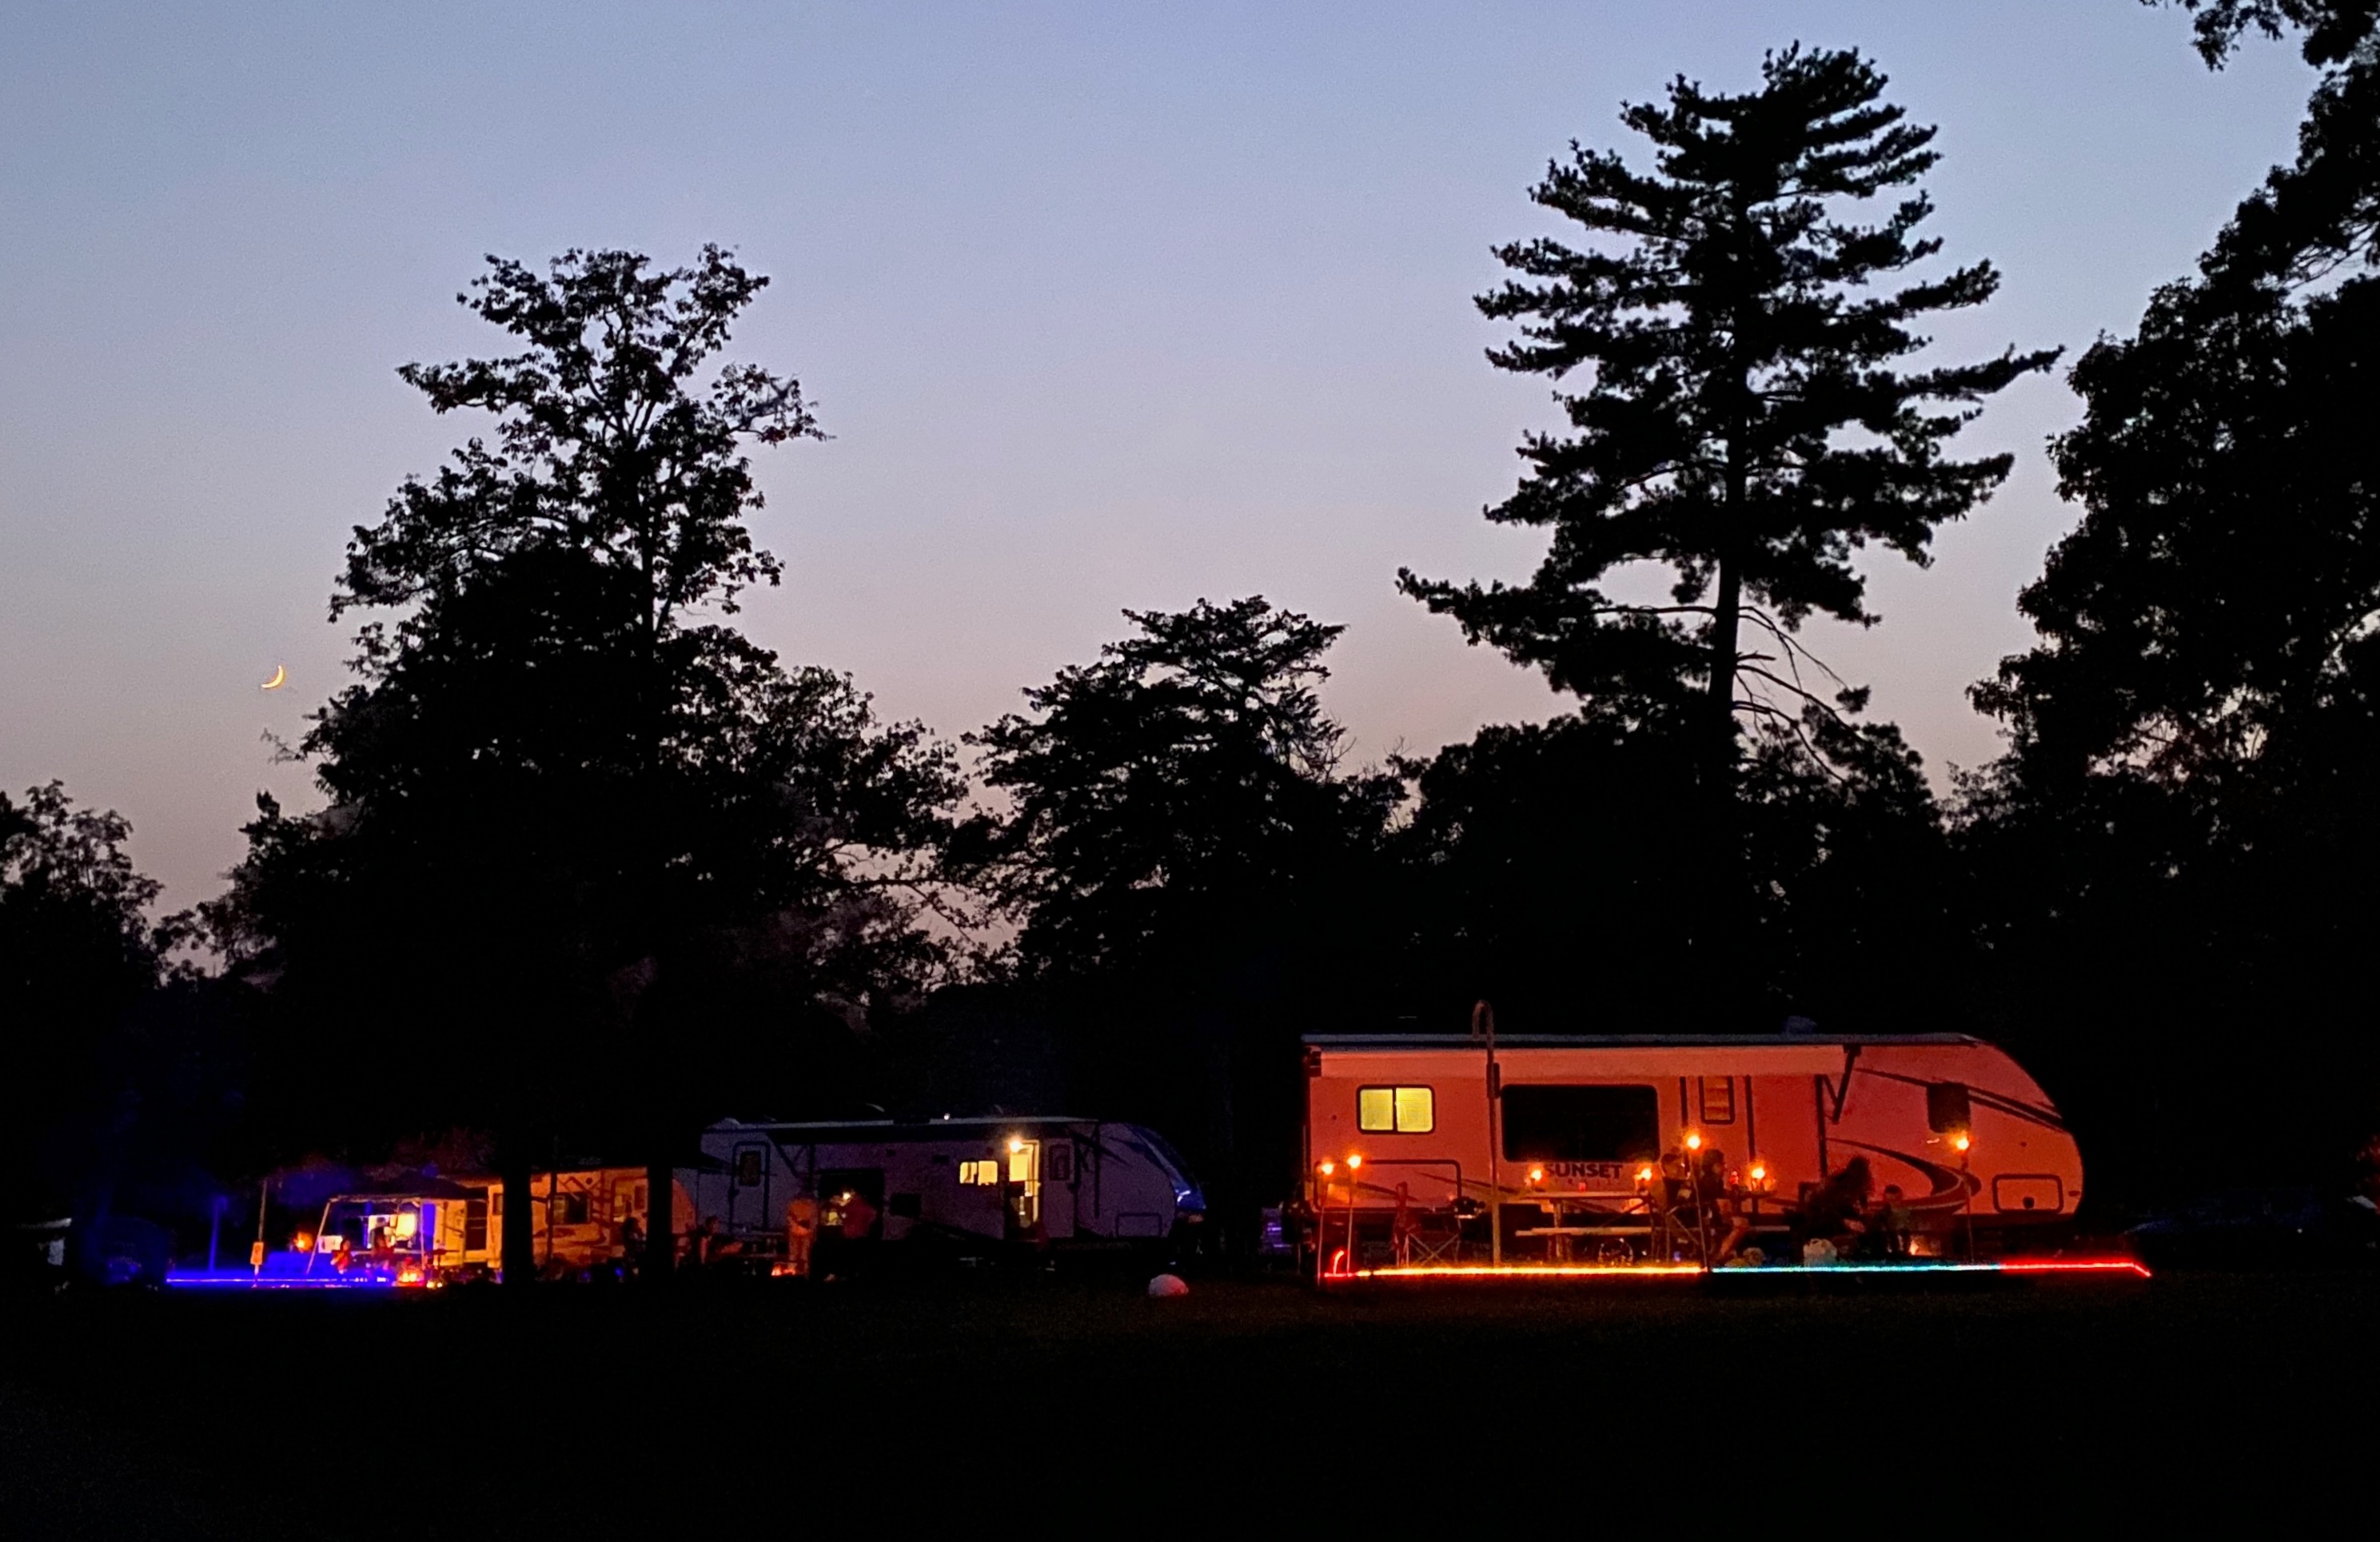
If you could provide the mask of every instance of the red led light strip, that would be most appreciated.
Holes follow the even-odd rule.
[[[2005,1261],[1998,1266],[2002,1271],[2012,1273],[2101,1272],[2128,1272],[2143,1279],[2151,1278],[2151,1271],[2136,1259],[2082,1260],[2050,1259]]]

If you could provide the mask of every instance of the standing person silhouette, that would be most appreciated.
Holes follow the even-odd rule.
[[[808,1278],[810,1272],[812,1250],[819,1225],[819,1206],[815,1197],[805,1195],[790,1199],[785,1208],[786,1271],[796,1277]]]

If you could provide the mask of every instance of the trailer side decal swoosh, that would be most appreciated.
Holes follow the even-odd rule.
[[[2062,1133],[2068,1131],[2063,1120],[2054,1108],[2013,1099],[1966,1084],[1956,1084],[1966,1086],[1969,1097],[1975,1104]],[[1861,1074],[1923,1087],[1950,1083],[1903,1074],[1863,1068]]]
[[[1861,1142],[1842,1140],[1837,1144],[1890,1158],[1925,1174],[1932,1187],[1925,1196],[1909,1200],[1912,1210],[1956,1210],[1964,1208],[1971,1196],[1981,1194],[1981,1179],[1922,1157]]]

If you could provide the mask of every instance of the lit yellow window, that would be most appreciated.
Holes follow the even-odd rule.
[[[1434,1094],[1429,1087],[1359,1087],[1357,1095],[1358,1130],[1369,1133],[1427,1133],[1434,1128]]]
[[[963,1160],[959,1165],[959,1182],[965,1185],[997,1186],[1001,1182],[998,1160]]]

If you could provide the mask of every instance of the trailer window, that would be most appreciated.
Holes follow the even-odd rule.
[[[1931,1132],[1940,1134],[1967,1130],[1972,1127],[1971,1099],[1968,1087],[1959,1083],[1937,1083],[1927,1085],[1926,1093],[1928,1127]]]
[[[1730,1124],[1735,1121],[1735,1090],[1733,1078],[1725,1076],[1706,1076],[1698,1078],[1699,1121],[1706,1124]]]
[[[1001,1164],[995,1160],[962,1160],[959,1164],[959,1181],[963,1185],[999,1186],[1002,1181],[1000,1170]]]
[[[1369,1133],[1428,1133],[1434,1129],[1434,1093],[1431,1087],[1362,1087],[1357,1093],[1358,1130]]]
[[[737,1185],[745,1187],[759,1186],[762,1179],[763,1152],[759,1147],[747,1147],[737,1150],[735,1157],[735,1172]]]
[[[1632,1161],[1656,1157],[1659,1150],[1658,1092],[1651,1086],[1593,1085],[1589,1086],[1512,1086],[1505,1087],[1500,1099],[1503,1155],[1507,1160]]]

